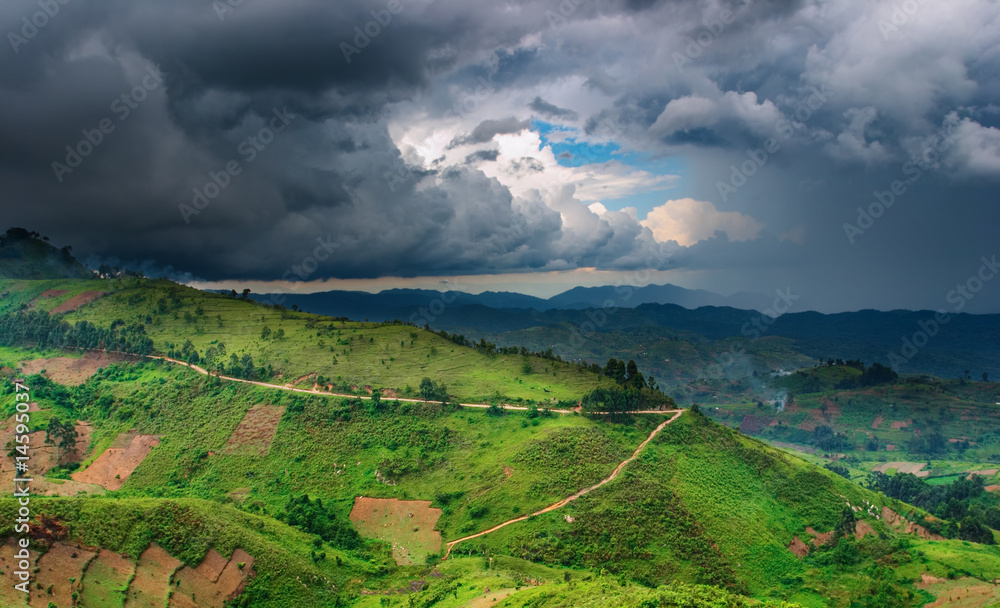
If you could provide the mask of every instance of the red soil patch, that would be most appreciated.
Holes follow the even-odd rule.
[[[56,465],[57,451],[54,445],[44,443],[44,430],[29,434],[28,455],[30,468],[29,472],[34,476],[33,493],[40,495],[72,496],[81,491],[88,493],[101,493],[105,490],[99,486],[68,480],[49,480],[39,476]],[[16,476],[15,460],[6,453],[14,438],[15,418],[12,416],[0,424],[0,447],[4,448],[0,453],[0,486],[13,488],[13,480]],[[63,463],[74,461],[76,455],[71,451],[61,455],[59,460]],[[29,406],[29,412],[38,411],[38,405],[32,402]],[[77,426],[78,433],[82,428]]]
[[[813,416],[817,418],[818,422],[829,425],[834,423],[841,414],[841,410],[839,406],[828,399],[824,399],[822,406],[823,407],[812,410]]]
[[[856,522],[855,537],[858,541],[862,539],[869,534],[878,536],[873,527],[866,521],[861,521]]]
[[[145,435],[123,434],[116,437],[115,444],[122,447],[110,447],[102,454],[85,470],[76,472],[71,475],[72,479],[79,482],[97,484],[109,490],[116,490],[121,488],[130,476],[155,446],[159,444],[159,437],[155,435]]]
[[[942,536],[930,533],[926,528],[914,523],[899,515],[887,507],[883,507],[881,513],[881,519],[894,528],[908,534],[914,534],[924,539],[931,540],[945,540]]]
[[[92,439],[93,427],[91,423],[78,420],[74,427],[77,434],[77,439],[74,448],[66,451],[60,458],[60,463],[65,464],[71,462],[81,462],[86,453]]]
[[[81,358],[59,357],[48,359],[37,359],[20,362],[21,371],[26,374],[37,374],[45,370],[45,375],[52,380],[60,384],[75,386],[81,384],[95,374],[99,369],[107,367],[111,364],[129,360],[126,356],[95,351],[89,351]]]
[[[968,479],[972,480],[972,477],[976,475],[986,477],[988,477],[996,475],[1000,469],[985,469],[979,470],[970,471],[968,475]]]
[[[392,544],[393,556],[399,566],[423,562],[425,554],[438,552],[441,548],[442,540],[440,532],[433,530],[442,511],[431,507],[431,501],[404,501],[396,499],[380,499],[365,497],[356,497],[353,509],[350,514],[350,520],[363,537],[383,540]]]
[[[121,591],[134,571],[135,566],[132,562],[121,555],[104,549],[89,563],[83,578],[80,606],[105,606],[114,604],[112,597]]]
[[[275,406],[263,404],[257,404],[247,411],[244,417],[232,434],[224,450],[224,454],[237,455],[258,455],[263,456],[268,454],[274,439],[278,425],[285,410],[285,406]]]
[[[1000,491],[1000,485],[990,485],[983,488],[987,491],[993,492],[997,492]]]
[[[226,566],[220,575],[217,581],[218,588],[227,599],[237,596],[243,590],[247,578],[254,575],[252,568],[255,559],[242,549],[237,548]],[[242,569],[238,565],[242,563],[244,565]]]
[[[510,478],[512,475],[514,471],[511,467],[507,466],[503,466],[503,470],[505,477]]]
[[[33,584],[29,602],[32,607],[45,608],[52,602],[58,606],[73,606],[72,594],[79,591],[82,582],[83,572],[87,564],[96,554],[62,542],[56,542],[49,550],[38,559],[37,565],[39,571],[34,578],[37,585]],[[70,583],[69,578],[74,578],[76,582]],[[51,584],[51,594],[47,591]]]
[[[882,415],[880,413],[875,419],[871,425],[871,429],[876,430],[877,430],[882,423],[884,419]]]
[[[186,566],[177,571],[174,577],[175,586],[170,602],[170,608],[221,608],[226,600],[233,598],[241,593],[248,578],[255,575],[252,568],[253,558],[243,550],[237,548],[229,561],[211,549],[205,559],[197,568],[193,569]],[[238,567],[243,563],[243,568]]]
[[[833,532],[819,533],[814,529],[810,527],[806,527],[806,532],[813,536],[813,544],[818,547],[823,545],[829,541],[833,536]]]
[[[65,313],[70,312],[103,296],[106,292],[96,291],[85,291],[69,299],[53,309],[49,314]]]
[[[50,289],[41,293],[36,299],[49,298],[55,298],[63,295],[69,292],[66,290],[54,289]]]
[[[891,429],[896,430],[909,427],[912,421],[893,421],[891,424]]]
[[[921,582],[916,585],[920,588],[925,588],[930,585],[938,583],[946,582],[948,579],[939,578],[934,576],[927,573],[921,573]]]
[[[195,570],[199,574],[213,583],[217,581],[219,576],[222,572],[228,562],[223,556],[213,549],[209,549],[204,559]]]
[[[127,592],[124,604],[124,608],[146,608],[150,606],[162,607],[170,587],[170,581],[173,574],[182,564],[163,549],[154,543],[149,546],[141,555],[137,564],[134,578]]]
[[[809,549],[807,545],[799,539],[797,535],[796,535],[788,546],[787,548],[795,555],[800,558],[804,557],[809,554]]]

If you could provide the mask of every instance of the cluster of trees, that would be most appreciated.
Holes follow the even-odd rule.
[[[0,346],[16,346],[29,348],[50,349],[74,348],[86,350],[102,349],[139,355],[147,355],[153,352],[153,341],[146,333],[144,324],[126,324],[122,319],[117,319],[107,328],[101,328],[88,321],[81,321],[72,326],[57,316],[51,316],[46,312],[34,310],[25,310],[0,317]]]
[[[593,415],[605,415],[613,422],[618,422],[628,420],[630,412],[639,410],[643,401],[641,391],[632,388],[614,387],[605,388],[601,387],[591,391],[584,396],[581,403],[582,409],[585,413]]]
[[[634,389],[639,390],[646,388],[655,388],[652,376],[649,383],[638,369],[634,360],[629,360],[627,364],[622,360],[617,360],[612,357],[608,361],[604,368],[600,369],[599,373],[616,381],[617,384]],[[597,364],[593,364],[592,369],[597,368]]]
[[[949,442],[944,436],[937,432],[934,432],[915,437],[908,442],[908,449],[910,452],[930,455],[938,455],[947,453],[949,449]]]
[[[985,494],[983,478],[975,475],[970,479],[963,477],[947,485],[931,485],[925,480],[908,473],[891,476],[878,472],[868,475],[866,486],[884,494],[924,509],[939,518],[948,522],[935,531],[949,537],[985,544],[996,544],[990,528],[1000,530],[1000,509],[977,504]]]
[[[281,518],[285,522],[304,531],[318,536],[332,545],[347,550],[352,550],[361,546],[361,539],[350,523],[338,518],[333,510],[325,507],[320,498],[313,500],[307,495],[301,495],[290,499]]]
[[[885,384],[893,383],[897,381],[899,377],[897,373],[891,368],[878,363],[874,363],[866,369],[861,361],[848,361],[846,365],[863,370],[862,375],[858,377],[844,380],[839,383],[836,388],[841,389],[847,389],[860,388]]]
[[[435,381],[428,377],[424,377],[421,381],[419,388],[419,393],[422,399],[433,401],[439,401],[443,403],[448,402],[447,386],[443,383]]]
[[[525,347],[509,346],[510,347],[499,346],[482,338],[478,343],[467,339],[464,335],[458,334],[451,334],[443,329],[436,334],[458,345],[474,349],[490,356],[501,355],[510,355],[533,356],[546,359],[558,361],[562,361],[561,357],[553,353],[551,348],[544,351],[531,351]],[[430,331],[429,325],[425,325],[425,329]]]
[[[813,444],[825,451],[835,451],[843,449],[852,449],[853,446],[845,434],[837,433],[829,426],[822,425],[816,427],[813,432]]]

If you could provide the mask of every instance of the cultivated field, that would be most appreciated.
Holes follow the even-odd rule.
[[[159,437],[155,435],[125,434],[118,436],[113,447],[108,448],[89,466],[84,470],[73,473],[72,478],[76,481],[99,485],[109,490],[116,490],[121,488],[133,472],[142,462],[154,447],[159,444]]]
[[[441,509],[431,508],[431,501],[407,501],[395,499],[380,499],[364,497],[357,497],[350,515],[351,521],[363,537],[383,540],[391,544],[393,556],[399,565],[422,564],[428,555],[438,553],[442,544],[441,534],[434,528],[441,514]]]

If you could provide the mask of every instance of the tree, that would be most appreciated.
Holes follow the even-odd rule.
[[[73,424],[69,422],[64,422],[56,417],[51,417],[46,430],[46,443],[55,443],[59,449],[65,450],[69,450],[75,447],[78,435]]]
[[[987,372],[983,372],[982,377],[982,381],[984,382],[988,382],[988,374]]]
[[[251,292],[251,290],[247,288],[245,288],[242,292],[242,299],[246,300],[248,299]]]
[[[984,544],[996,544],[994,538],[992,531],[978,519],[971,516],[965,516],[960,523],[959,539]]]
[[[272,332],[272,331],[269,327],[265,325],[262,329],[261,334],[261,339],[264,340],[268,340]]]
[[[635,389],[640,390],[647,387],[646,381],[642,374],[640,373],[634,360],[629,360],[626,370],[626,383],[631,387]]]
[[[421,381],[419,388],[419,393],[422,398],[429,401],[436,401],[447,402],[447,387],[442,383],[433,381],[430,377],[424,377]]]
[[[371,395],[371,405],[373,411],[378,411],[380,406],[381,396],[381,389],[374,389]]]
[[[283,328],[279,328],[276,333],[276,339],[280,341],[281,340],[283,340],[285,336],[285,332]]]
[[[834,532],[834,537],[838,539],[849,534],[854,535],[856,531],[856,520],[853,509],[845,505],[843,509],[840,521],[836,524]]]
[[[604,375],[614,380],[619,384],[623,384],[627,378],[626,364],[621,360],[617,360],[612,357],[607,363],[603,371]]]

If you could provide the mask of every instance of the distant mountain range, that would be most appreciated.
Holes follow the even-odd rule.
[[[251,294],[252,299],[264,302],[278,303],[288,307],[294,305],[313,313],[334,316],[345,316],[353,319],[390,320],[395,319],[408,320],[415,315],[425,317],[427,322],[441,316],[442,309],[474,305],[495,309],[531,309],[542,312],[552,310],[581,310],[591,308],[632,308],[645,304],[672,304],[691,309],[707,306],[723,306],[748,310],[764,310],[774,298],[746,292],[725,296],[702,290],[692,290],[670,284],[639,287],[623,286],[577,287],[545,299],[518,293],[489,291],[476,294],[415,289],[390,289],[375,294],[356,291],[332,291],[307,294]],[[430,314],[419,312],[426,308]]]
[[[376,294],[340,291],[301,295],[279,294],[251,295],[255,299],[322,314],[374,321],[397,319],[507,346],[524,346],[536,351],[551,349],[564,358],[604,362],[610,357],[633,359],[644,369],[667,381],[685,382],[708,374],[721,363],[725,374],[736,377],[783,367],[796,368],[829,358],[856,359],[895,365],[899,371],[932,374],[953,379],[967,372],[977,379],[985,372],[992,378],[1000,377],[1000,315],[956,314],[932,336],[918,335],[935,314],[929,311],[863,311],[833,314],[806,312],[784,314],[774,321],[757,310],[772,303],[762,296],[739,294],[729,297],[665,285],[630,289],[611,287],[576,288],[548,299],[507,292],[462,293],[395,289]],[[908,360],[889,360],[892,352]],[[706,304],[718,301],[740,303],[725,305]]]

